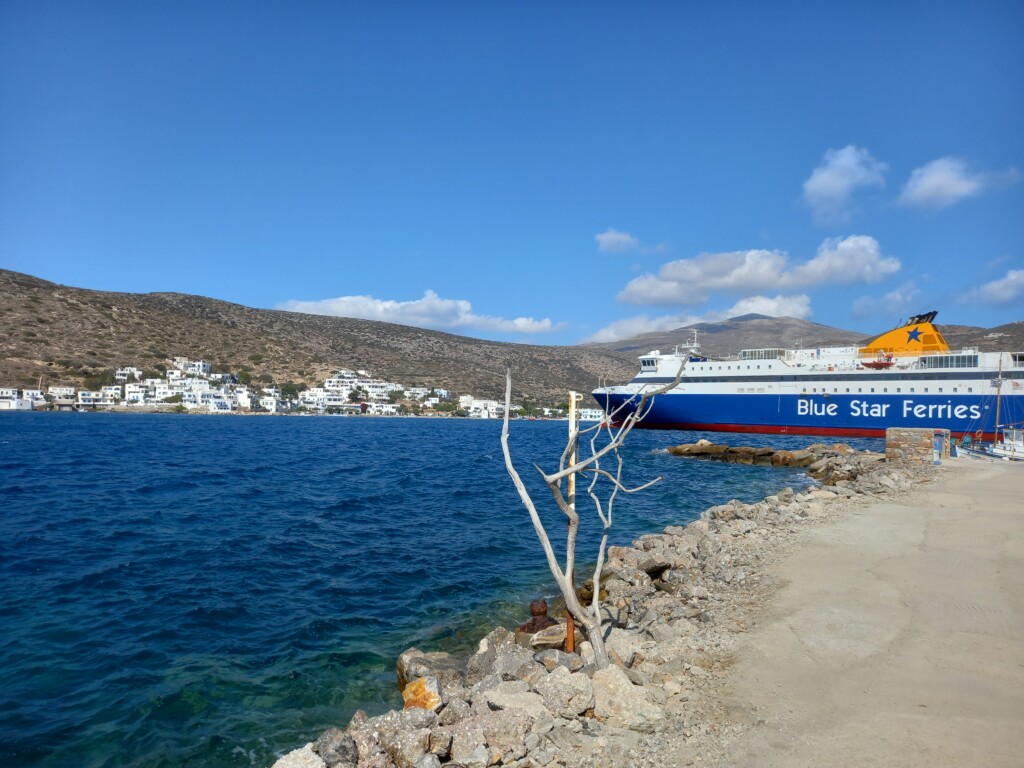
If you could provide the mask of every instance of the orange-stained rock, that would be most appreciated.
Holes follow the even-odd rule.
[[[416,679],[405,687],[402,692],[405,709],[416,707],[432,711],[437,711],[443,703],[439,683],[436,677],[429,676]]]

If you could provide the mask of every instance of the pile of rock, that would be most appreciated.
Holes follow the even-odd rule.
[[[884,456],[868,452],[858,452],[844,444],[836,444],[831,446],[816,444],[800,450],[781,450],[768,447],[733,446],[718,444],[702,439],[695,443],[678,445],[667,449],[670,454],[685,457],[751,465],[791,467],[810,467],[824,459],[837,459],[845,457],[870,457],[872,461],[884,460]]]
[[[281,758],[274,768],[483,768],[499,765],[521,768],[685,765],[713,759],[735,733],[753,721],[754,715],[730,703],[721,690],[736,638],[756,616],[754,609],[776,588],[761,577],[764,564],[779,555],[802,523],[825,518],[837,500],[852,504],[870,496],[906,490],[932,474],[933,467],[888,467],[877,455],[813,447],[811,466],[831,479],[831,486],[799,492],[788,489],[751,505],[735,501],[707,509],[700,520],[639,538],[629,547],[610,547],[602,586],[606,599],[606,643],[612,665],[597,669],[590,643],[583,641],[577,654],[552,649],[536,652],[517,643],[513,633],[499,627],[482,640],[476,653],[464,664],[448,655],[409,649],[398,660],[398,676],[407,708],[371,718],[358,711],[344,730],[332,728],[314,742]]]

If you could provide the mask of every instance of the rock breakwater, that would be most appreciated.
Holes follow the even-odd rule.
[[[656,767],[714,762],[733,737],[753,722],[756,716],[728,698],[723,686],[738,636],[758,620],[758,609],[777,587],[764,573],[765,566],[786,552],[802,529],[868,500],[903,492],[934,476],[932,465],[888,465],[879,454],[856,452],[844,446],[814,446],[792,453],[823,485],[800,493],[788,488],[753,504],[733,501],[707,509],[699,520],[638,538],[630,547],[610,547],[601,590],[605,593],[607,645],[613,665],[598,670],[588,642],[579,643],[579,653],[524,648],[509,629],[496,628],[480,642],[477,652],[464,663],[446,654],[408,649],[398,660],[398,675],[408,708],[371,718],[358,711],[345,728],[332,728],[311,743],[282,757],[273,768],[485,768],[498,765],[520,768],[610,768],[614,766]],[[753,464],[767,455],[717,449],[702,455],[750,457]],[[682,456],[696,455],[674,448]]]

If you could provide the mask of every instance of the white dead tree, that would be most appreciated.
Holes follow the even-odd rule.
[[[609,531],[613,523],[614,502],[619,492],[632,493],[649,487],[663,478],[659,477],[635,488],[626,488],[621,481],[623,461],[619,450],[629,433],[650,409],[653,397],[668,391],[678,384],[683,374],[683,367],[670,384],[643,393],[635,400],[626,402],[607,416],[606,421],[582,431],[573,424],[557,471],[549,474],[534,465],[549,489],[557,506],[567,519],[567,533],[564,565],[560,564],[535,504],[513,464],[508,443],[509,412],[511,401],[512,377],[509,369],[506,379],[505,412],[501,440],[507,470],[530,517],[552,573],[571,615],[582,626],[594,649],[597,667],[608,667],[609,660],[604,640],[600,602],[600,587]],[[579,601],[574,586],[576,543],[580,521],[575,498],[563,491],[563,481],[573,475],[587,479],[586,493],[590,498],[603,528],[592,578],[593,596],[590,607],[586,607]],[[571,457],[577,456],[581,438],[588,438],[589,454],[570,463]]]

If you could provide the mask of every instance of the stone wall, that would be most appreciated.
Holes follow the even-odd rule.
[[[943,460],[948,459],[950,455],[950,430],[939,430],[916,428],[888,428],[886,432],[886,461],[891,462],[922,464],[932,464],[934,460],[933,455],[933,437],[936,432],[942,432],[942,446],[939,457]]]

